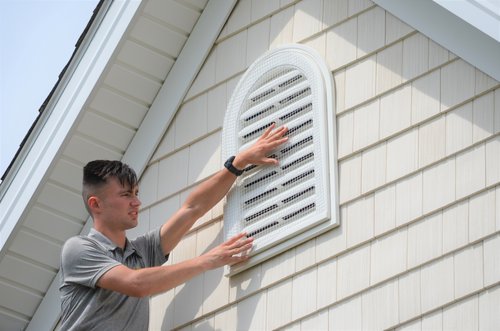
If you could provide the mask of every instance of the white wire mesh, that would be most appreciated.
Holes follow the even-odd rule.
[[[223,140],[223,154],[225,158],[247,148],[257,140],[265,129],[274,123],[279,127],[283,125],[288,126],[288,142],[270,154],[279,161],[279,166],[250,166],[238,180],[228,196],[224,214],[224,233],[226,239],[243,231],[255,238],[253,253],[271,246],[328,218],[330,208],[328,162],[328,144],[326,130],[326,88],[322,73],[316,64],[302,48],[292,47],[272,51],[255,62],[248,70],[238,84],[231,99],[224,123]]]

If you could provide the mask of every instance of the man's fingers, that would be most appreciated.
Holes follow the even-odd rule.
[[[237,242],[241,239],[247,236],[246,235],[245,231],[234,236],[227,240],[224,244],[228,245],[228,246],[233,244]]]
[[[279,161],[273,158],[267,158],[262,160],[262,164],[267,165],[278,165],[279,163]]]
[[[250,245],[251,248],[253,242],[253,238],[248,238],[244,239],[241,239],[235,242],[228,246],[228,249],[231,251],[242,249],[242,247],[245,247],[249,245]]]
[[[265,139],[270,140],[275,139],[282,136],[288,130],[287,127],[283,126],[277,129],[275,129],[276,125],[277,124],[273,122],[265,131],[261,136],[260,139]]]
[[[275,128],[276,124],[273,122],[264,132],[261,137],[262,138],[268,137],[272,130]]]
[[[241,246],[230,249],[229,252],[231,256],[236,255],[243,252],[247,251],[251,249],[253,245],[253,243],[254,242],[250,241]]]

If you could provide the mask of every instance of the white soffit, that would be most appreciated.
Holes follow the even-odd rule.
[[[498,12],[494,12],[499,6],[497,2],[491,0],[487,1],[478,1],[464,0],[460,1],[406,0],[374,0],[375,3],[388,11],[406,23],[457,55],[496,80],[500,82],[500,66],[497,61],[500,57],[500,43],[497,38],[499,34]],[[468,7],[472,8],[479,16],[469,22],[458,13]],[[491,21],[497,19],[496,28],[494,24],[487,28],[482,24],[477,24],[477,20]],[[447,8],[452,8],[452,12]]]

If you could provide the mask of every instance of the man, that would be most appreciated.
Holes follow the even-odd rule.
[[[119,161],[91,161],[84,167],[83,196],[85,204],[93,220],[93,227],[88,236],[77,236],[69,239],[63,247],[61,262],[61,281],[62,311],[61,330],[147,330],[149,322],[149,296],[169,290],[208,270],[244,261],[246,257],[243,253],[251,249],[253,239],[241,233],[200,256],[174,265],[162,266],[168,255],[194,223],[224,197],[234,182],[240,170],[251,164],[277,164],[277,160],[266,157],[276,148],[287,140],[285,126],[275,130],[273,124],[250,148],[229,159],[224,168],[201,184],[191,193],[178,211],[160,228],[132,240],[126,239],[126,231],[138,225],[138,214],[141,203],[138,197],[137,179],[134,171]]]

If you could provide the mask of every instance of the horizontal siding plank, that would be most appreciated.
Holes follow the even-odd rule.
[[[421,221],[413,224],[408,227],[408,267],[412,268],[425,262],[438,257],[442,254],[442,213],[438,212],[425,218]]]
[[[158,198],[162,199],[180,191],[181,190],[186,187],[188,179],[188,166],[189,150],[185,148],[173,154],[159,162],[159,183],[168,183],[168,185],[159,185],[158,190]]]
[[[326,42],[326,61],[330,70],[333,71],[356,60],[357,50],[356,44],[357,42],[357,16],[338,25],[327,31]],[[337,1],[325,1],[325,5],[327,3],[337,3]]]
[[[300,326],[300,330],[307,331],[323,330],[327,330],[328,328],[328,311],[324,310],[307,318],[306,318],[301,321]]]
[[[310,286],[317,281],[317,268],[311,268],[303,273],[297,274],[299,275],[293,277],[292,286],[292,319],[296,319],[300,317],[313,312],[316,310],[317,298],[317,291],[320,290],[317,286]]]
[[[391,185],[387,187],[377,191],[374,195],[374,235],[377,236],[394,228],[396,224],[396,192],[395,185]]]
[[[207,133],[207,94],[202,94],[202,95],[183,104],[177,113],[174,121],[176,130],[175,131],[175,147],[178,148],[188,145],[193,141],[198,139]]]
[[[479,295],[479,324],[482,330],[493,330],[500,325],[500,314],[498,314],[498,307],[500,307],[500,286],[496,286],[495,288],[485,291]]]
[[[468,201],[463,201],[444,210],[443,211],[443,253],[447,253],[460,247],[462,247],[468,243],[468,229],[469,225],[468,212],[469,205]]]
[[[217,132],[194,144],[189,147],[189,160],[188,181],[188,185],[192,184],[199,181],[207,178],[220,170],[222,162],[220,149],[221,131],[217,131]]]
[[[363,330],[384,330],[398,322],[399,318],[398,284],[397,280],[393,280],[382,285],[374,288],[362,294],[362,316]]]
[[[495,221],[495,190],[491,189],[469,199],[469,241],[474,241],[490,234],[496,230]]]
[[[454,278],[455,286],[455,297],[461,297],[473,292],[473,291],[483,287],[483,242],[470,246],[454,254],[455,280]]]
[[[441,111],[470,98],[474,95],[475,87],[475,69],[464,61],[463,60],[453,61],[450,65],[445,66],[441,70]]]
[[[266,314],[266,330],[271,330],[288,323],[292,320],[292,279],[280,282],[278,285],[272,287],[267,290],[267,301],[266,305],[267,309]]]
[[[241,301],[237,304],[236,313],[237,317],[236,318],[237,326],[233,330],[264,330],[266,326],[267,297],[266,292],[261,292]]]
[[[203,288],[203,274],[200,274],[181,285],[175,288],[174,301],[173,300],[174,308],[174,319],[173,323],[175,327],[185,324],[201,316],[202,316]]]
[[[376,6],[371,9],[360,14],[357,21],[358,25],[357,32],[357,57],[359,58],[374,51],[375,50],[381,48],[385,42],[385,11],[380,7]]]
[[[334,306],[329,309],[329,329],[333,331],[354,330],[362,330],[362,303],[361,296],[356,296],[335,306]]]
[[[410,319],[415,316],[418,316],[421,312],[421,283],[420,268],[413,271],[403,275],[398,278],[399,294],[399,320],[402,321]]]
[[[371,260],[370,264],[371,268],[370,277],[370,284],[376,284],[386,279],[407,269],[407,252],[409,243],[408,232],[406,228],[400,230],[382,238],[372,241],[371,246]]]
[[[339,257],[337,261],[337,295],[338,299],[344,298],[369,286],[370,258],[371,249],[370,245],[366,245],[349,252],[346,254]]]
[[[322,1],[312,0],[302,0],[295,5],[294,21],[293,30],[293,37],[292,41],[295,43],[303,40],[308,37],[317,33],[322,29],[323,25],[321,21],[322,13],[323,6]]]
[[[421,303],[422,311],[425,312],[436,308],[444,304],[453,300],[454,296],[454,267],[452,255],[425,266],[421,270]]]
[[[478,296],[474,296],[470,298],[459,302],[443,310],[443,323],[442,328],[445,330],[479,330],[478,317],[479,312],[478,301]]]

